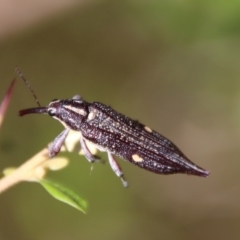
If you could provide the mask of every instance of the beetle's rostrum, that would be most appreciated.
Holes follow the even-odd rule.
[[[33,113],[48,114],[62,123],[65,129],[53,142],[49,149],[50,157],[55,156],[60,150],[67,136],[70,129],[81,133],[80,142],[81,146],[88,161],[93,162],[99,158],[92,154],[89,150],[86,144],[86,140],[96,145],[99,150],[107,152],[110,165],[118,177],[120,177],[124,185],[127,186],[127,183],[123,176],[123,172],[114,158],[114,154],[142,168],[158,174],[165,174],[182,173],[205,177],[209,175],[209,172],[191,162],[172,142],[160,134],[148,127],[114,110],[110,107],[98,102],[89,103],[85,101],[79,96],[76,96],[71,99],[63,100],[54,99],[48,106],[27,109],[19,111],[20,116]]]

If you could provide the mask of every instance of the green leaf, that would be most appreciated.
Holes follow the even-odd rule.
[[[52,181],[47,180],[43,179],[44,180],[40,180],[39,182],[52,196],[60,201],[64,202],[77,209],[83,212],[84,213],[86,213],[87,206],[87,202],[74,192],[71,190],[59,184]]]

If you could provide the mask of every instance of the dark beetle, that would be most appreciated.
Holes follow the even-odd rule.
[[[148,127],[117,112],[110,107],[98,102],[89,103],[85,101],[79,96],[76,96],[71,99],[65,100],[53,100],[48,106],[26,109],[19,112],[20,116],[32,113],[40,113],[48,114],[52,117],[58,120],[64,125],[65,129],[60,135],[56,137],[49,149],[50,157],[54,157],[60,150],[68,134],[70,129],[81,133],[80,142],[81,146],[88,161],[93,162],[99,158],[92,154],[89,150],[86,144],[86,140],[96,145],[99,150],[107,152],[110,165],[118,177],[120,177],[124,185],[127,186],[127,183],[123,177],[123,174],[113,155],[116,155],[144,169],[160,174],[164,174],[183,173],[205,177],[209,175],[209,172],[199,167],[192,162],[169,140]]]

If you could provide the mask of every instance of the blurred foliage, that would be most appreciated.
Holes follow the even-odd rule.
[[[0,96],[3,95],[14,75],[14,66],[19,66],[35,91],[40,101],[44,105],[54,98],[69,98],[78,93],[87,101],[100,101],[133,118],[141,121],[171,139],[191,160],[211,171],[211,176],[206,179],[182,175],[162,176],[152,174],[119,160],[130,186],[127,190],[123,188],[119,179],[115,177],[108,165],[95,164],[92,172],[91,166],[84,158],[74,154],[63,154],[72,160],[70,164],[64,171],[50,174],[50,177],[60,181],[82,193],[89,203],[90,211],[86,216],[49,198],[42,190],[28,184],[22,184],[1,195],[0,220],[0,239],[90,239],[196,239],[239,239],[240,208],[239,203],[239,155],[240,121],[239,106],[240,72],[239,63],[240,3],[236,1],[153,1],[128,1],[94,1],[86,6],[80,4],[54,18],[37,25],[12,37],[1,43],[0,74],[1,83]],[[16,166],[50,142],[63,129],[60,124],[46,116],[27,116],[21,119],[17,117],[17,110],[37,105],[29,92],[20,81],[16,87],[10,108],[1,132],[0,145],[0,170],[11,165]],[[106,154],[102,153],[102,158],[106,159]]]

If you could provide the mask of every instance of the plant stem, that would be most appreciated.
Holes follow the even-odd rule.
[[[31,176],[36,168],[49,158],[48,155],[48,148],[45,148],[39,152],[30,159],[24,163],[7,176],[3,177],[0,181],[0,194],[11,187],[20,182],[25,180],[29,180],[29,176]]]

